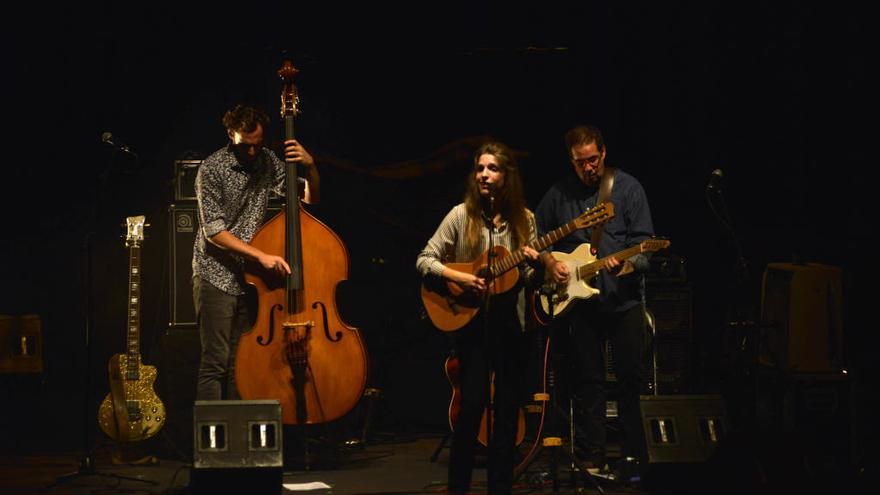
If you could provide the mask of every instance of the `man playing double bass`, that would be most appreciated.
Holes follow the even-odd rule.
[[[285,165],[274,152],[264,147],[264,132],[270,120],[264,112],[249,106],[237,105],[224,115],[223,122],[230,142],[205,159],[199,168],[195,183],[200,227],[196,235],[192,265],[193,271],[193,294],[200,334],[201,352],[197,384],[196,400],[239,399],[239,394],[235,384],[234,364],[239,337],[249,326],[250,320],[244,296],[244,261],[254,261],[267,270],[285,276],[292,270],[283,257],[266,253],[249,244],[264,220],[270,192],[284,194]],[[285,162],[300,164],[306,172],[298,178],[303,189],[300,195],[306,203],[317,203],[320,196],[320,178],[313,158],[297,140],[284,141]]]

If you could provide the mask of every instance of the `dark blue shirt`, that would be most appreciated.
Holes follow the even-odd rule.
[[[649,205],[643,187],[634,177],[619,169],[614,169],[615,177],[611,195],[615,216],[601,227],[604,231],[598,249],[598,257],[608,256],[638,244],[654,235]],[[587,186],[572,172],[550,188],[539,203],[535,213],[538,232],[541,236],[571,221],[590,208],[596,206],[599,188]],[[637,272],[618,277],[601,270],[594,284],[601,292],[598,297],[601,311],[624,311],[641,302],[643,293],[642,273],[648,270],[648,257],[642,253],[629,259]],[[578,230],[560,240],[551,247],[551,251],[571,252],[582,243],[590,243],[592,228]],[[596,304],[588,299],[577,304]]]

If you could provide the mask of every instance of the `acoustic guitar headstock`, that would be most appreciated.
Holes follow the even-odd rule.
[[[614,215],[614,208],[612,203],[608,202],[598,205],[586,211],[576,218],[574,222],[577,228],[588,228],[609,221]]]

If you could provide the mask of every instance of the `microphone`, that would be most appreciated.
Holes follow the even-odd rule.
[[[706,187],[708,191],[709,190],[718,189],[718,184],[723,176],[723,171],[720,169],[716,169],[712,171],[712,172],[708,183]]]
[[[101,137],[101,141],[112,146],[112,147],[125,153],[131,154],[132,156],[137,157],[137,154],[132,151],[127,145],[119,144],[113,141],[113,136],[111,132],[105,130]]]
[[[490,228],[493,223],[492,218],[494,216],[495,206],[495,184],[491,183],[486,183],[489,192],[488,196],[481,197],[481,204],[483,211],[483,216],[484,220]]]

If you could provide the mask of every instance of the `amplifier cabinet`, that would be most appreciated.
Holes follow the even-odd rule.
[[[810,263],[806,264],[770,263],[764,271],[761,316],[764,323],[770,330],[762,337],[758,352],[758,359],[760,364],[801,373],[818,373],[839,372],[843,367],[841,270],[834,266]]]
[[[683,393],[687,391],[689,376],[692,360],[693,323],[692,288],[688,285],[654,285],[648,284],[646,298],[647,309],[654,315],[655,329],[653,347],[656,358],[656,386],[658,393],[665,394]]]
[[[169,281],[170,285],[169,292],[169,327],[196,325],[196,319],[192,289],[192,257],[195,238],[199,223],[196,203],[172,204],[169,208]]]
[[[174,163],[174,197],[175,201],[196,201],[195,185],[195,181],[198,169],[203,160],[176,160]]]
[[[196,201],[195,183],[197,174],[203,160],[175,160],[174,165],[174,201],[179,202],[192,201]],[[282,198],[273,191],[270,191],[270,201],[278,201]]]
[[[194,326],[197,322],[193,298],[192,269],[192,261],[194,244],[199,223],[198,209],[196,202],[183,202],[169,205],[169,278],[169,327],[188,326]],[[274,202],[269,204],[264,220],[270,219],[282,210],[283,204]]]

